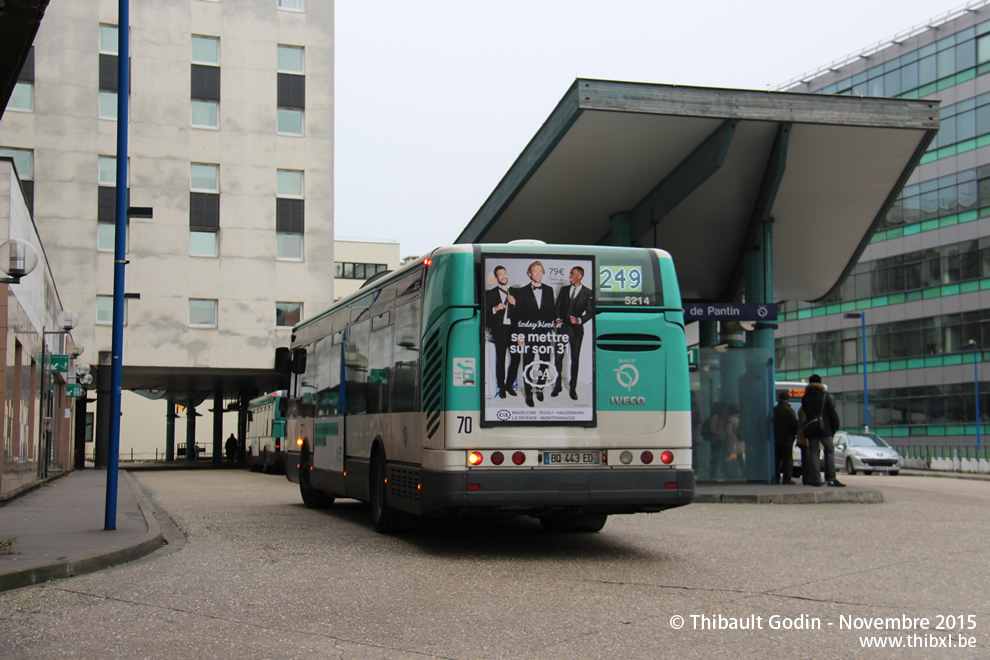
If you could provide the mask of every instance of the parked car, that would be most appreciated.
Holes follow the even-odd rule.
[[[876,434],[865,432],[850,432],[840,431],[834,435],[834,460],[837,471],[844,469],[848,474],[853,475],[860,471],[870,476],[874,471],[885,472],[891,475],[897,475],[902,467],[899,453]],[[800,477],[802,472],[801,451],[795,444],[793,450],[794,478]],[[824,472],[823,453],[819,452],[819,468]]]
[[[861,471],[868,475],[875,471],[886,472],[891,475],[898,475],[901,465],[901,461],[898,452],[877,435],[867,432],[840,432],[835,435],[835,463],[837,469],[844,468],[848,474],[854,475],[857,471]]]

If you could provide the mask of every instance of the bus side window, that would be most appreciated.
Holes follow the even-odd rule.
[[[368,373],[369,361],[368,356],[370,345],[370,321],[365,321],[351,327],[348,332],[348,337],[345,347],[346,408],[348,414],[357,414],[367,412],[366,390],[368,382]]]
[[[394,329],[394,353],[392,369],[392,412],[411,412],[417,410],[417,376],[419,368],[419,336],[421,320],[421,299],[416,299],[396,309]]]

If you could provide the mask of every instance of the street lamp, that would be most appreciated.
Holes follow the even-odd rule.
[[[978,346],[975,340],[971,339],[967,343],[973,347],[974,359],[974,378],[975,392],[976,414],[976,447],[978,451],[981,446],[981,432],[980,428],[981,424],[980,401],[978,369],[979,361],[978,350]]]
[[[47,330],[42,327],[41,354],[42,371],[41,376],[41,418],[39,444],[42,455],[38,457],[38,478],[48,478],[48,466],[51,450],[51,437],[53,430],[54,419],[51,408],[53,400],[49,393],[50,384],[53,365],[46,363],[52,361],[51,357],[46,358],[46,336],[51,335],[58,335],[61,349],[61,339],[63,335],[68,333],[78,324],[79,318],[76,313],[68,310],[63,310],[56,317],[57,330]]]
[[[865,321],[865,311],[861,311],[854,313],[848,313],[844,314],[845,318],[853,319],[859,318],[861,322],[862,340],[862,355],[863,377],[864,399],[864,430],[869,433],[868,393],[867,374],[866,326]]]

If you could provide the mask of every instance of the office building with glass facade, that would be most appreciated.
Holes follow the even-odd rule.
[[[781,321],[775,335],[775,364],[777,380],[804,380],[814,372],[822,375],[835,397],[843,427],[852,429],[866,426],[897,444],[971,445],[976,443],[978,412],[983,425],[990,415],[990,383],[986,383],[990,316],[990,2],[973,2],[963,9],[949,13],[782,86],[787,91],[939,100],[940,131],[844,282],[823,299],[812,303],[788,301],[781,306]],[[868,414],[864,409],[864,340],[868,404]],[[865,315],[865,333],[859,314]]]

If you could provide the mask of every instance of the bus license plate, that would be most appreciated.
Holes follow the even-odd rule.
[[[543,462],[544,466],[580,466],[601,465],[601,456],[600,451],[559,452],[543,451]]]

